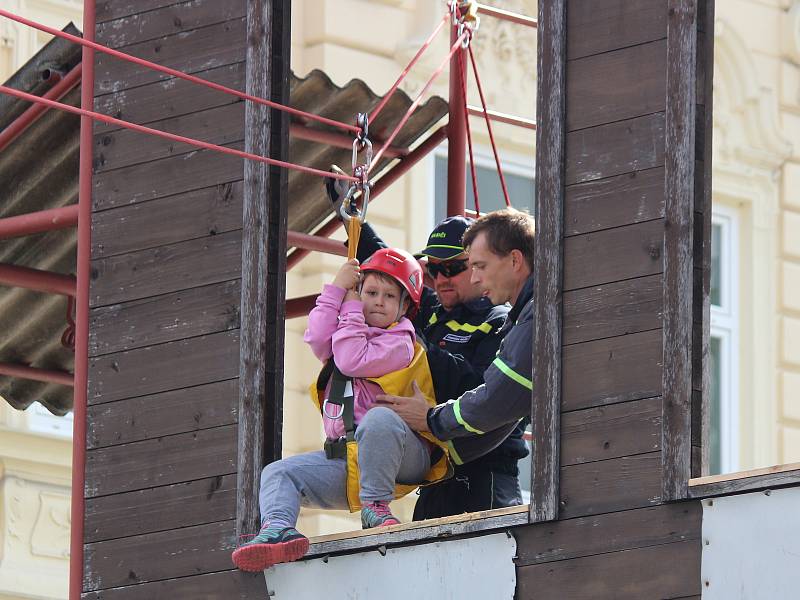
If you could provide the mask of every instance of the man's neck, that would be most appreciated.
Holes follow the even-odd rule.
[[[520,272],[520,278],[516,282],[515,288],[511,297],[510,302],[512,306],[516,304],[520,294],[526,283],[531,273],[530,269],[526,267],[523,271]]]

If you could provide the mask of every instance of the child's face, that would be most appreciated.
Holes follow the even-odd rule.
[[[361,298],[364,308],[365,321],[369,326],[385,328],[399,319],[405,312],[400,305],[401,289],[398,284],[367,272],[365,276],[361,290]],[[408,307],[406,301],[403,307]]]

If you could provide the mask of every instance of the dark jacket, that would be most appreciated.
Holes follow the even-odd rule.
[[[504,333],[502,329],[510,309],[507,305],[495,306],[485,297],[459,305],[448,311],[439,303],[434,291],[426,287],[423,291],[420,309],[413,322],[420,338],[425,344],[437,400],[441,404],[483,384],[485,371],[495,359]],[[502,443],[479,461],[483,467],[517,476],[517,460],[527,456],[528,450],[522,438],[525,424],[519,424]],[[357,257],[361,263],[379,249],[387,246],[366,222],[362,227]]]
[[[531,406],[532,378],[532,295],[533,279],[532,275],[526,282],[500,334],[503,338],[498,354],[484,374],[484,384],[430,410],[428,414],[428,424],[432,433],[441,440],[450,442],[451,454],[457,463],[466,463],[488,454],[504,444],[507,437],[529,418]]]

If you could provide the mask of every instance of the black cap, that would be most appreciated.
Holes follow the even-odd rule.
[[[425,256],[443,260],[447,260],[455,257],[463,252],[462,239],[464,234],[467,229],[476,220],[462,216],[453,216],[445,219],[437,225],[430,235],[426,247],[414,256],[417,257]]]

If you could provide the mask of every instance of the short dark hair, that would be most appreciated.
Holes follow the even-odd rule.
[[[527,213],[510,207],[489,213],[481,217],[466,230],[463,237],[463,247],[467,250],[481,232],[485,233],[488,246],[493,253],[502,256],[510,254],[512,250],[519,250],[523,255],[529,268],[533,271],[534,251],[535,218]]]

